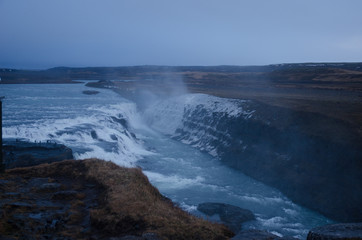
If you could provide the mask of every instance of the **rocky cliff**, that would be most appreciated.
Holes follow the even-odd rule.
[[[183,142],[191,145],[209,153],[231,166],[254,178],[279,189],[294,201],[338,221],[354,222],[362,220],[362,174],[362,148],[360,138],[347,124],[340,120],[331,118],[315,113],[294,111],[279,107],[274,107],[254,101],[224,99],[201,94],[192,94],[170,99],[157,103],[146,112],[151,125],[157,129]]]

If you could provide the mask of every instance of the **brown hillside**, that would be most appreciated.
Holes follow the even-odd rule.
[[[49,164],[45,164],[33,167],[13,169],[0,176],[0,202],[3,207],[2,216],[0,222],[0,235],[13,239],[31,236],[35,238],[42,237],[80,239],[101,239],[113,237],[150,235],[154,234],[157,239],[227,239],[234,235],[226,227],[197,218],[183,211],[166,198],[161,195],[157,189],[153,187],[139,169],[122,168],[110,162],[94,159],[78,161],[70,160]]]

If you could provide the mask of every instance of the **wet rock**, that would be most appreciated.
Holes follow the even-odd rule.
[[[39,188],[38,191],[55,191],[60,189],[61,188],[61,184],[57,183],[44,183],[46,184],[42,184]]]
[[[50,163],[64,160],[73,158],[72,150],[69,148],[63,145],[48,141],[43,143],[37,142],[35,143],[16,140],[17,141],[4,141],[3,152],[4,150],[4,164],[6,169],[21,167],[33,166],[45,163]]]
[[[51,199],[54,200],[71,200],[75,198],[76,198],[76,197],[78,193],[77,191],[69,190],[67,191],[59,191],[55,193],[54,194]]]
[[[309,233],[307,237],[307,240],[338,240],[342,239],[345,240],[352,239],[350,240],[362,239],[362,223],[343,223],[339,224],[335,224],[323,226],[312,229]]]
[[[108,80],[100,80],[97,82],[89,82],[84,85],[88,87],[103,88],[112,88],[114,87],[114,83],[112,81]]]
[[[112,140],[117,141],[118,139],[116,135],[115,134],[111,134],[110,137]]]
[[[41,213],[31,213],[27,216],[30,216],[28,217],[32,219],[41,220],[43,218],[43,214]]]
[[[144,240],[143,238],[139,236],[129,235],[127,236],[126,236],[119,238],[111,238],[108,240]]]
[[[128,123],[126,119],[124,118],[111,117],[113,121],[118,123],[122,125],[125,129],[128,129]]]
[[[4,193],[5,197],[10,198],[18,198],[22,195],[20,193],[16,192],[7,192],[9,193]]]
[[[108,240],[160,240],[160,238],[156,235],[158,234],[152,233],[145,233],[141,236],[129,235],[118,238],[114,237],[113,237]]]
[[[244,230],[239,232],[236,236],[231,239],[233,240],[297,240],[296,238],[286,237],[280,237],[266,231],[250,229],[248,230]]]
[[[58,224],[59,224],[59,220],[53,219],[49,227],[52,229],[55,229]]]
[[[231,239],[234,240],[298,240],[297,238],[289,237],[280,237],[269,232],[260,230],[252,229],[247,229],[249,230],[244,230],[239,232],[236,236]]]
[[[60,209],[64,206],[61,204],[55,203],[51,201],[39,199],[36,200],[36,205],[40,208],[38,209],[49,210],[55,210]]]
[[[5,185],[9,183],[11,181],[0,179],[0,185]]]
[[[219,215],[221,222],[225,224],[227,226],[234,232],[239,232],[241,228],[241,224],[244,222],[254,220],[255,218],[254,214],[249,210],[240,208],[236,206],[231,205],[222,203],[212,203],[208,202],[210,203],[202,203],[198,205],[197,210],[209,216],[212,216],[216,214]]]
[[[97,135],[96,131],[92,130],[91,133],[91,137],[94,139],[98,139],[98,135]]]
[[[101,92],[97,91],[91,90],[86,90],[82,92],[83,94],[90,95],[95,95]]]
[[[32,205],[28,203],[24,202],[12,202],[14,203],[9,203],[5,204],[5,207],[8,207],[16,209],[31,209],[32,207]]]

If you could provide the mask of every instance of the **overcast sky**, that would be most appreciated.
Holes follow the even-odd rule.
[[[145,0],[0,0],[0,67],[29,68],[48,68],[58,66],[119,66],[142,65],[258,65],[297,62],[317,62],[362,61],[362,0]]]

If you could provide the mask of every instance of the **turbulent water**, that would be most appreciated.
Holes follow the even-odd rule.
[[[45,85],[0,85],[0,96],[6,97],[3,103],[3,138],[22,139],[33,141],[43,141],[52,140],[69,146],[77,159],[95,157],[111,161],[123,166],[140,166],[153,184],[166,196],[170,198],[184,209],[196,215],[202,215],[196,208],[197,204],[205,202],[223,202],[251,210],[256,214],[256,220],[243,225],[244,228],[253,228],[267,230],[277,235],[304,238],[311,228],[331,222],[318,214],[295,204],[278,191],[248,177],[237,171],[223,165],[218,159],[218,153],[211,143],[217,141],[227,144],[229,136],[227,132],[218,132],[212,126],[224,118],[241,117],[246,119],[252,117],[253,111],[247,107],[248,101],[223,99],[201,94],[189,94],[156,101],[141,112],[135,103],[127,100],[109,90],[100,90],[98,95],[86,95],[81,92],[90,89],[81,84],[71,84]],[[200,120],[187,118],[196,112],[199,112]],[[182,131],[188,133],[182,135]]]

